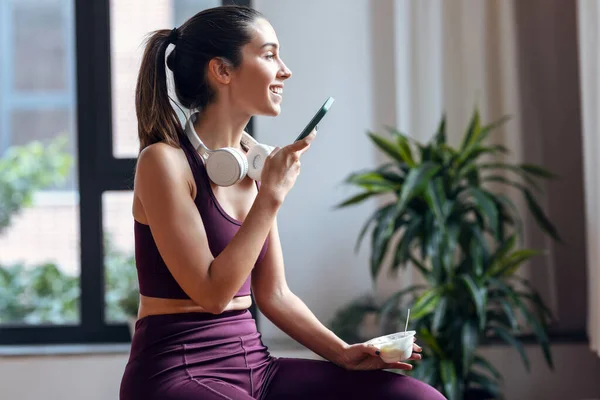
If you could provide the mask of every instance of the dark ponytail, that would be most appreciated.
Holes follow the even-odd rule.
[[[136,87],[136,111],[138,122],[138,135],[140,143],[140,151],[153,143],[162,142],[179,148],[179,135],[182,130],[178,117],[170,102],[168,91],[165,62],[165,54],[170,41],[171,30],[159,30],[152,33],[147,42],[141,64]]]
[[[175,30],[163,30],[155,31],[147,42],[138,77],[136,92],[136,110],[138,121],[138,134],[140,142],[140,150],[154,143],[161,142],[180,147],[179,138],[183,130],[177,114],[171,105],[168,93],[165,60],[166,51],[171,41],[175,44],[166,61],[167,66],[173,73],[173,81],[178,103],[189,110],[201,110],[214,100],[215,92],[210,86],[206,77],[207,66],[210,60],[217,57],[229,63],[232,68],[238,67],[242,61],[242,47],[251,41],[252,37],[249,27],[257,18],[262,18],[262,14],[250,7],[227,5],[204,10],[196,14]]]

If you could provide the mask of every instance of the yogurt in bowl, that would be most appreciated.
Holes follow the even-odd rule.
[[[391,363],[406,360],[412,356],[413,350],[413,339],[417,331],[407,331],[405,332],[399,332],[375,338],[365,342],[374,346],[380,351],[380,356],[383,361],[387,363]]]

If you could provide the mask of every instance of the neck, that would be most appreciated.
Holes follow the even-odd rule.
[[[242,113],[237,114],[229,107],[224,107],[214,103],[204,108],[199,114],[194,124],[196,132],[206,146],[211,150],[219,148],[228,147],[241,148],[240,142],[242,135],[244,129],[249,122],[250,116]]]

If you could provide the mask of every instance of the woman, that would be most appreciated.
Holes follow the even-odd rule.
[[[130,357],[121,383],[120,400],[263,399],[444,399],[436,390],[412,378],[380,370],[385,368],[412,369],[408,363],[384,364],[375,348],[362,344],[348,345],[320,323],[302,301],[289,290],[285,280],[283,259],[276,219],[277,212],[298,176],[301,156],[309,147],[315,132],[303,140],[274,151],[267,157],[258,183],[243,174],[234,184],[216,185],[204,166],[207,153],[197,150],[229,148],[228,153],[248,151],[241,144],[243,130],[252,115],[279,115],[284,81],[292,75],[278,55],[279,44],[272,26],[254,9],[235,6],[224,6],[202,11],[174,30],[158,30],[149,39],[140,69],[136,92],[136,106],[141,147],[136,173],[133,208],[138,275],[140,286],[140,307]],[[329,361],[278,359],[269,355],[248,309],[251,304],[250,287],[260,311],[291,337]],[[186,130],[181,125],[168,97],[165,57],[169,44],[175,45],[166,62],[172,73],[178,103],[191,110],[200,110]],[[415,344],[412,360],[420,359],[420,348]]]

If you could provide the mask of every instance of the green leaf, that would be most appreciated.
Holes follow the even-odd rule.
[[[449,297],[444,296],[440,300],[434,312],[432,322],[432,333],[437,335],[441,327],[443,327],[444,319],[446,317],[447,307],[449,301]]]
[[[432,147],[432,145],[426,145],[428,146],[424,146],[420,147],[420,158],[422,163],[428,162],[432,162],[434,157],[434,153]]]
[[[540,254],[541,252],[537,250],[527,249],[524,249],[513,252],[510,256],[505,257],[503,260],[499,260],[495,265],[494,269],[489,269],[489,276],[499,277],[504,277],[513,275],[520,266],[524,262],[528,260],[532,257]]]
[[[466,150],[468,150],[471,146],[475,144],[481,132],[480,117],[479,110],[476,108],[471,118],[467,132],[464,138],[461,146],[461,150],[466,154]]]
[[[486,322],[487,293],[487,288],[484,286],[478,286],[476,282],[474,281],[472,276],[468,275],[461,275],[460,278],[464,283],[470,294],[475,305],[477,312],[479,325],[479,329],[482,330],[485,328]]]
[[[481,128],[481,132],[479,136],[478,143],[482,143],[489,135],[492,131],[499,127],[509,120],[512,117],[508,116],[503,116],[497,120]]]
[[[382,151],[393,159],[401,163],[405,163],[409,165],[414,167],[414,161],[410,160],[405,159],[402,153],[398,147],[391,141],[373,132],[369,132],[368,135],[371,139],[377,146]]]
[[[468,374],[467,379],[470,384],[476,384],[476,387],[483,389],[489,393],[496,400],[500,394],[500,388],[497,382],[489,377],[478,373],[473,371]]]
[[[456,372],[455,367],[452,360],[441,360],[440,365],[440,371],[444,389],[444,393],[449,400],[463,400],[459,397],[458,388],[458,381]]]
[[[527,203],[530,210],[536,221],[543,231],[550,235],[554,239],[559,242],[562,242],[555,227],[549,220],[529,190],[525,190],[524,192]]]
[[[406,164],[412,168],[417,165],[413,157],[409,142],[407,138],[403,135],[396,131],[394,131],[395,133],[398,149],[402,157]]]
[[[512,297],[512,299],[517,307],[518,307],[525,318],[527,323],[532,329],[537,338],[547,363],[550,369],[554,369],[548,336],[546,331],[544,327],[536,317],[530,311],[527,307],[515,293]]]
[[[375,211],[369,218],[362,227],[357,239],[354,250],[356,252],[358,252],[359,248],[364,236],[369,228],[373,221],[377,220],[382,214],[386,212],[386,210],[393,208],[395,206],[392,204],[381,208]]]
[[[475,274],[475,276],[479,278],[479,277],[483,276],[484,267],[484,263],[482,249],[481,244],[476,237],[472,236],[470,241],[470,245],[467,251],[470,251],[469,255],[471,259],[471,265]]]
[[[434,180],[430,180],[428,184],[425,198],[433,211],[436,218],[439,229],[444,229],[446,220],[444,212],[444,206],[447,202],[443,186],[443,182],[441,178],[438,178]]]
[[[536,165],[528,164],[521,164],[520,167],[522,170],[529,174],[542,178],[551,179],[555,179],[559,177],[557,175],[542,167]]]
[[[460,172],[457,174],[460,176],[464,176],[465,172],[472,168],[477,161],[477,159],[483,155],[488,154],[507,153],[508,151],[505,146],[498,145],[493,146],[475,146],[465,154],[461,155],[461,157],[456,158],[455,169]]]
[[[492,264],[490,269],[493,269],[495,264],[500,262],[505,259],[505,258],[514,247],[516,243],[517,236],[514,234],[507,239],[500,243],[500,245],[494,253],[491,259]]]
[[[545,170],[543,168],[527,164],[516,165],[498,162],[493,163],[483,163],[479,165],[480,170],[506,170],[514,173],[522,178],[528,184],[540,189],[535,179],[533,178],[555,178],[556,176]]]
[[[553,314],[551,310],[546,306],[540,296],[536,291],[528,280],[524,278],[520,277],[516,275],[513,275],[506,279],[514,280],[518,281],[530,290],[529,296],[531,296],[531,300],[535,303],[536,306],[540,308],[546,318],[552,319]]]
[[[389,182],[401,185],[404,184],[405,178],[402,171],[398,171],[398,167],[397,163],[393,162],[389,162],[384,164],[376,169],[375,172],[380,175]]]
[[[463,377],[466,377],[471,368],[471,364],[474,362],[475,353],[479,343],[479,333],[477,323],[476,321],[469,320],[463,325],[461,338],[462,340],[462,369]]]
[[[511,180],[503,176],[497,175],[488,175],[483,177],[482,178],[482,182],[495,182],[504,184],[515,188],[522,191],[527,190],[527,187],[520,183]],[[527,183],[537,190],[537,191],[542,192],[541,187],[534,181],[532,181]]]
[[[417,329],[418,333],[418,338],[419,336],[426,347],[433,351],[436,357],[441,359],[445,357],[445,354],[438,342],[436,338],[432,334],[426,327],[422,327]],[[412,310],[411,311],[411,318],[414,318]]]
[[[409,222],[400,240],[396,249],[396,253],[394,258],[394,262],[391,268],[391,271],[396,271],[399,266],[405,263],[410,259],[411,253],[411,245],[415,239],[417,239],[421,229],[422,223],[422,217],[415,215]]]
[[[445,254],[443,250],[442,238],[443,234],[440,230],[435,229],[431,230],[429,245],[428,248],[428,255],[431,262],[432,268],[432,274],[436,282],[439,282],[443,280],[443,275],[445,271],[443,262]]]
[[[379,312],[382,315],[386,315],[393,311],[396,307],[397,308],[400,301],[404,296],[408,295],[420,290],[425,290],[427,286],[421,285],[413,285],[405,289],[399,291],[391,295],[380,307]]]
[[[510,325],[511,329],[517,331],[519,328],[517,317],[515,313],[514,312],[513,308],[506,298],[500,298],[499,301],[502,309]]]
[[[380,217],[377,221],[372,233],[371,266],[371,275],[374,280],[378,276],[382,261],[385,256],[389,243],[394,231],[395,207],[386,207],[384,212],[381,213]]]
[[[494,333],[508,344],[514,346],[517,350],[521,357],[527,371],[530,372],[530,363],[529,359],[521,342],[503,327],[499,326],[490,327]]]
[[[335,208],[341,208],[357,204],[379,193],[372,191],[367,191],[369,192],[365,192],[355,195],[350,198],[335,206]]]
[[[488,223],[493,233],[497,233],[499,228],[498,225],[498,210],[496,205],[491,196],[482,190],[475,188],[470,188],[469,191],[472,195],[478,208],[483,211],[487,218]]]
[[[523,227],[524,225],[521,217],[519,211],[513,201],[506,196],[502,194],[497,194],[496,199],[501,206],[505,207],[506,211],[509,212],[515,224],[516,232],[517,235],[520,239],[520,243],[523,244],[524,242],[524,237],[523,233],[524,231]]]
[[[396,182],[388,180],[384,176],[377,172],[368,172],[364,173],[351,174],[346,180],[346,183],[356,185],[368,191],[372,191],[380,193],[399,190],[401,189],[402,185]]]
[[[502,374],[487,360],[481,356],[477,355],[476,355],[474,359],[474,365],[480,367],[488,372],[497,380],[502,382],[503,380]]]
[[[419,297],[411,308],[411,316],[416,319],[419,319],[428,314],[430,314],[440,301],[440,294],[443,288],[435,287],[426,291]]]
[[[439,146],[440,145],[446,144],[447,139],[446,134],[446,120],[447,118],[445,113],[444,113],[438,127],[436,134],[434,138],[434,142]]]
[[[439,166],[430,162],[426,162],[413,169],[411,169],[402,188],[397,205],[398,214],[401,214],[404,210],[409,200],[418,195],[426,188],[432,176],[433,176],[439,171]]]
[[[421,273],[423,277],[431,283],[435,283],[434,282],[431,277],[431,272],[424,264],[411,254],[408,256],[410,257],[410,261],[414,264],[414,267],[418,269]]]

